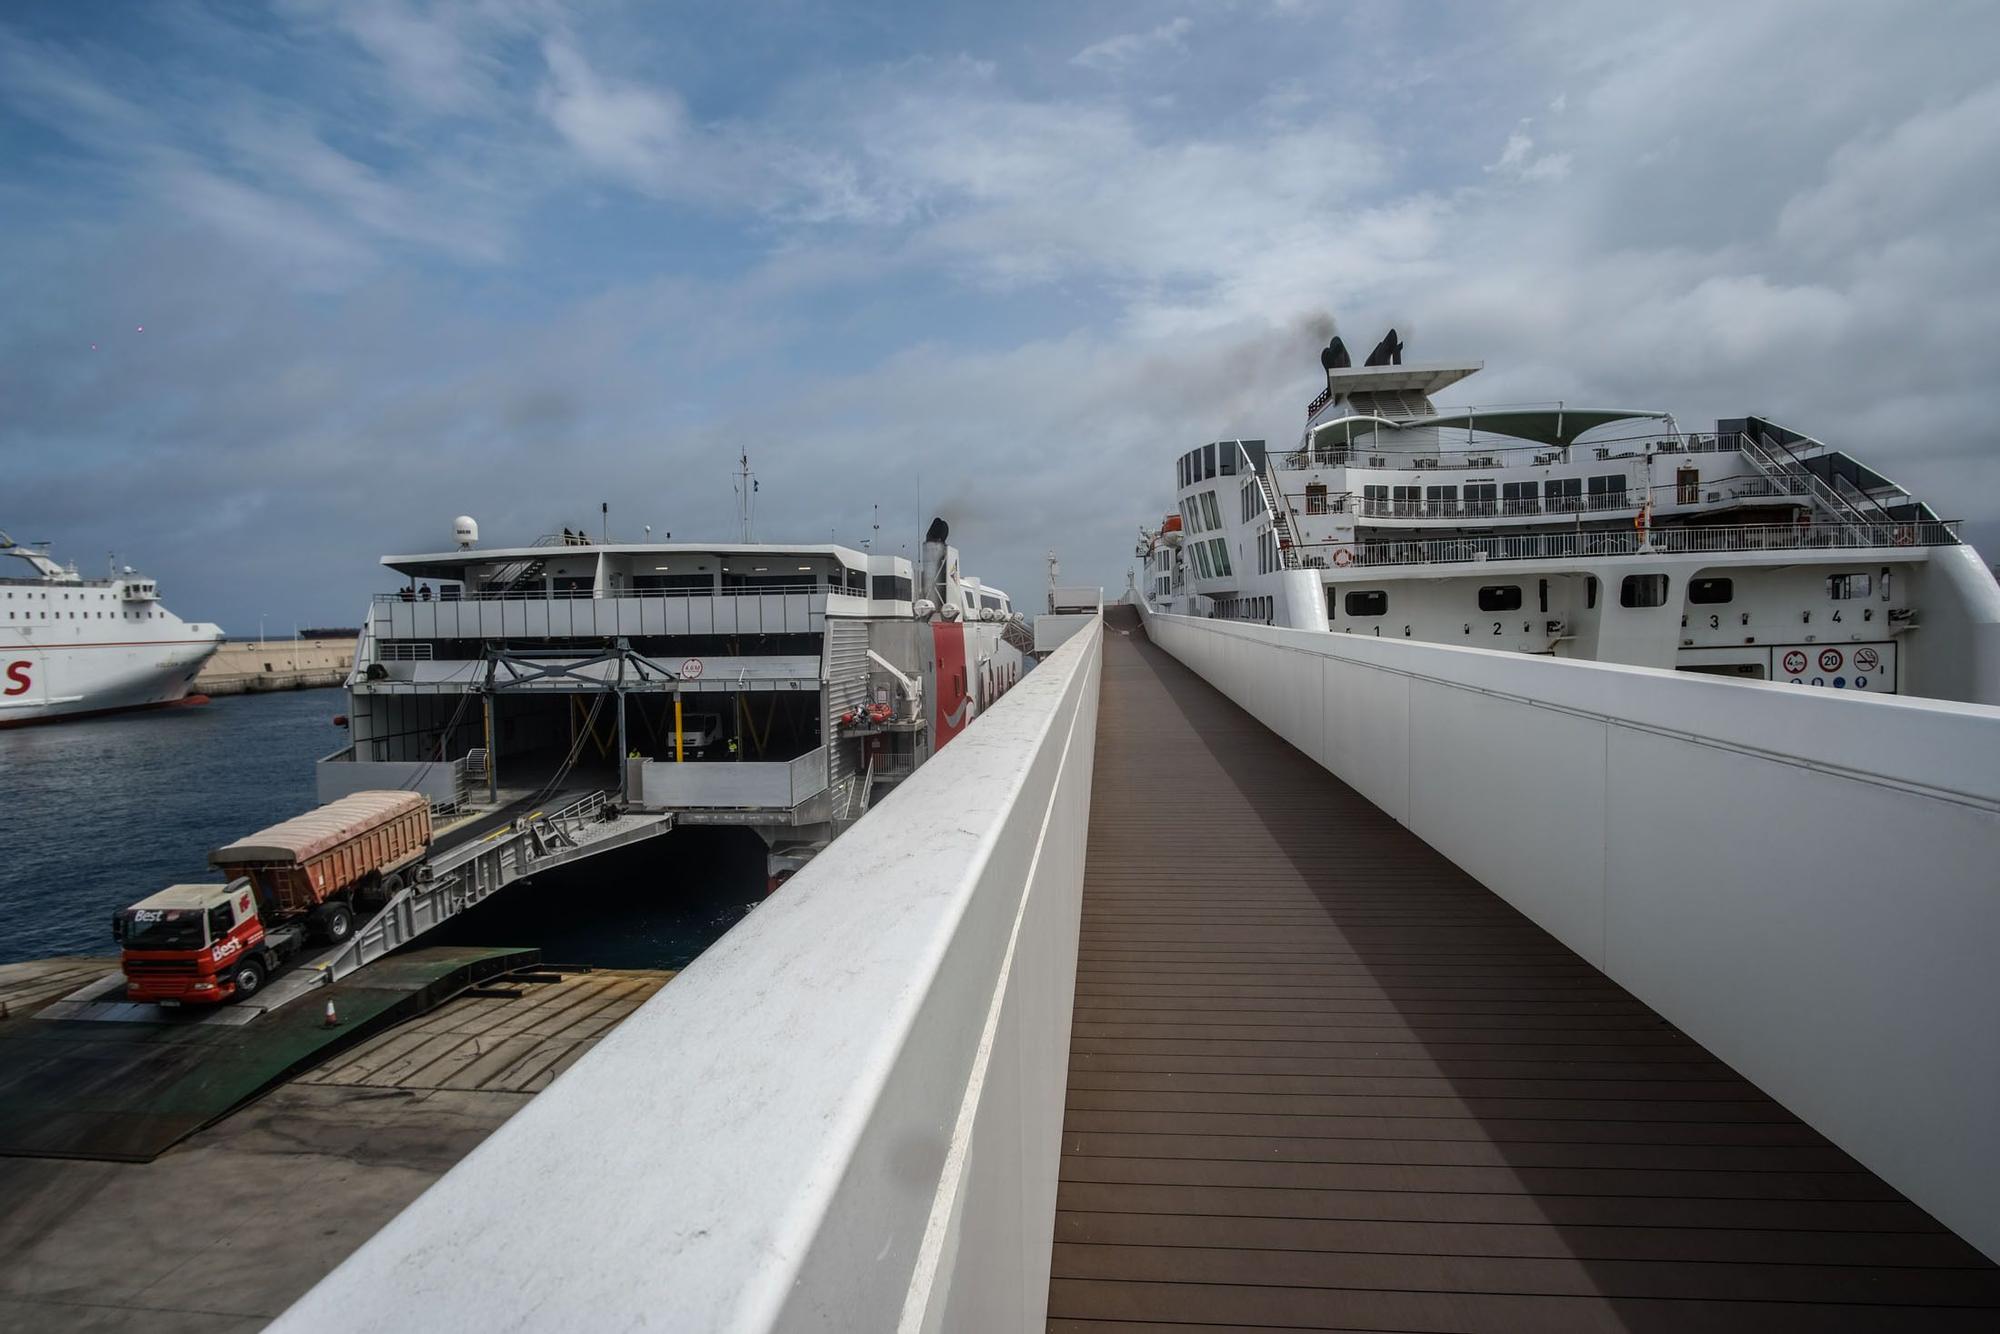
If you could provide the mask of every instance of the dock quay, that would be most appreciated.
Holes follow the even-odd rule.
[[[224,642],[202,667],[192,687],[195,693],[216,696],[338,686],[345,681],[354,663],[355,638],[272,639]]]
[[[519,1109],[672,977],[672,972],[552,969],[539,965],[476,984],[419,1017],[353,1045],[146,1163],[0,1156],[0,1325],[37,1330],[253,1331],[262,1327]],[[189,1276],[228,1267],[228,1284],[195,1283]]]

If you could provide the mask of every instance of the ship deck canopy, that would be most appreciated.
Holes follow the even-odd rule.
[[[1511,409],[1468,409],[1397,421],[1375,416],[1340,418],[1316,424],[1310,432],[1316,445],[1351,439],[1374,432],[1462,428],[1469,433],[1482,432],[1554,447],[1569,448],[1579,437],[1609,424],[1635,420],[1666,420],[1670,415],[1664,411],[1629,409],[1573,409],[1554,407]]]
[[[1427,398],[1479,371],[1484,363],[1419,363],[1337,368],[1327,371],[1329,389],[1336,394],[1375,393],[1420,394]]]

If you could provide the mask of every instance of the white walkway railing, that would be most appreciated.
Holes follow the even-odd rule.
[[[1154,641],[1987,1254],[2000,1257],[2000,1068],[1992,1033],[2000,1008],[2000,708],[1717,680],[1673,672],[1146,613]]]
[[[1078,634],[281,1317],[274,1330],[908,1330],[1039,1329],[1046,1309],[1102,645],[1100,624]]]

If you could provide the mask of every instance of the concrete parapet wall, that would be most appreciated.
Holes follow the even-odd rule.
[[[1095,626],[1074,637],[279,1320],[274,1330],[537,1329],[968,1330],[1037,1328],[1045,1321],[1103,635]]]
[[[1727,682],[1674,672],[1159,615],[1146,612],[1154,641],[1980,1248],[2000,1258],[2000,1064],[1991,1044],[1999,1011],[2000,708]]]
[[[342,685],[353,664],[355,640],[285,640],[225,642],[204,665],[192,688],[197,694],[224,695]]]

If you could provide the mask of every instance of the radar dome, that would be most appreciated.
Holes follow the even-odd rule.
[[[472,517],[462,515],[455,518],[453,525],[454,538],[460,549],[474,546],[478,540],[478,525]]]

